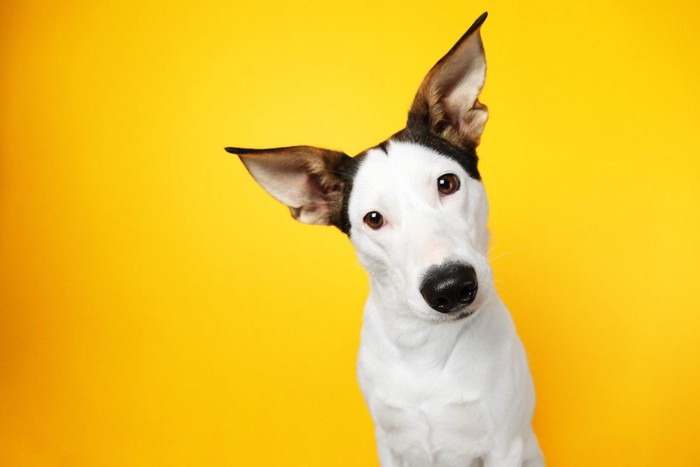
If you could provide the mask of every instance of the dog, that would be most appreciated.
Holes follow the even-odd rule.
[[[487,467],[544,466],[544,460],[531,424],[534,407],[534,390],[526,356],[509,313],[496,292],[487,255],[488,235],[487,226],[488,204],[478,168],[476,151],[488,116],[487,107],[478,100],[485,80],[486,65],[480,30],[487,16],[485,12],[425,77],[410,108],[406,127],[380,144],[352,157],[337,151],[305,146],[264,149],[225,148],[238,156],[255,180],[271,195],[289,207],[293,217],[303,223],[336,226],[349,237],[370,277],[370,291],[365,307],[357,365],[358,381],[374,422],[379,459],[382,466],[483,466]]]

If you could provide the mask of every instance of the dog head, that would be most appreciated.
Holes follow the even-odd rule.
[[[487,258],[487,201],[478,170],[476,150],[488,116],[486,107],[478,100],[485,78],[485,59],[479,30],[486,17],[485,12],[441,60],[429,72],[420,86],[409,112],[406,128],[379,145],[353,157],[340,152],[306,146],[266,149],[225,148],[229,152],[237,154],[256,181],[271,195],[288,206],[294,218],[304,223],[336,226],[349,236],[376,289],[382,289],[382,300],[392,301],[407,312],[426,320],[436,322],[457,320],[473,314],[488,298],[492,290],[492,274]]]

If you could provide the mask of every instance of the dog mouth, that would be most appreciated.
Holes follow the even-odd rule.
[[[480,309],[481,308],[474,308],[470,309],[464,309],[456,311],[453,316],[450,320],[451,321],[457,321],[466,319],[471,317],[477,314]]]
[[[474,317],[474,315],[478,314],[480,307],[476,308],[470,308],[467,306],[462,306],[455,310],[449,313],[433,313],[433,317],[432,321],[439,323],[449,323],[468,319]]]
[[[456,321],[467,318],[472,315],[476,312],[476,310],[473,310],[469,311],[464,311],[459,313],[455,316],[454,321]]]

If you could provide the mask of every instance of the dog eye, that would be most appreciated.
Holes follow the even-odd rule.
[[[375,230],[381,228],[384,224],[384,218],[379,212],[375,211],[371,211],[364,216],[363,220],[367,226]]]
[[[446,174],[439,177],[437,183],[439,192],[444,195],[448,195],[452,194],[457,191],[460,187],[460,181],[458,177],[454,174]]]

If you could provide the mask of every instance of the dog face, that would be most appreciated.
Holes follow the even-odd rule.
[[[440,321],[464,318],[480,307],[491,289],[491,271],[486,257],[488,236],[486,226],[488,208],[482,183],[470,175],[460,163],[424,145],[393,139],[381,147],[368,150],[355,176],[348,204],[349,234],[361,262],[382,291],[389,295],[386,299],[407,305],[407,310],[425,320]]]
[[[492,289],[491,271],[486,258],[488,235],[486,229],[488,207],[477,166],[476,150],[487,119],[487,108],[477,100],[485,80],[485,59],[479,30],[486,17],[485,13],[430,71],[421,84],[410,110],[406,128],[379,145],[353,157],[340,152],[306,146],[256,150],[239,148],[225,148],[230,152],[238,154],[251,175],[274,197],[288,206],[294,218],[305,223],[336,226],[348,234],[373,282],[379,284],[389,300],[422,319],[436,322],[460,319],[473,314],[488,298]]]

